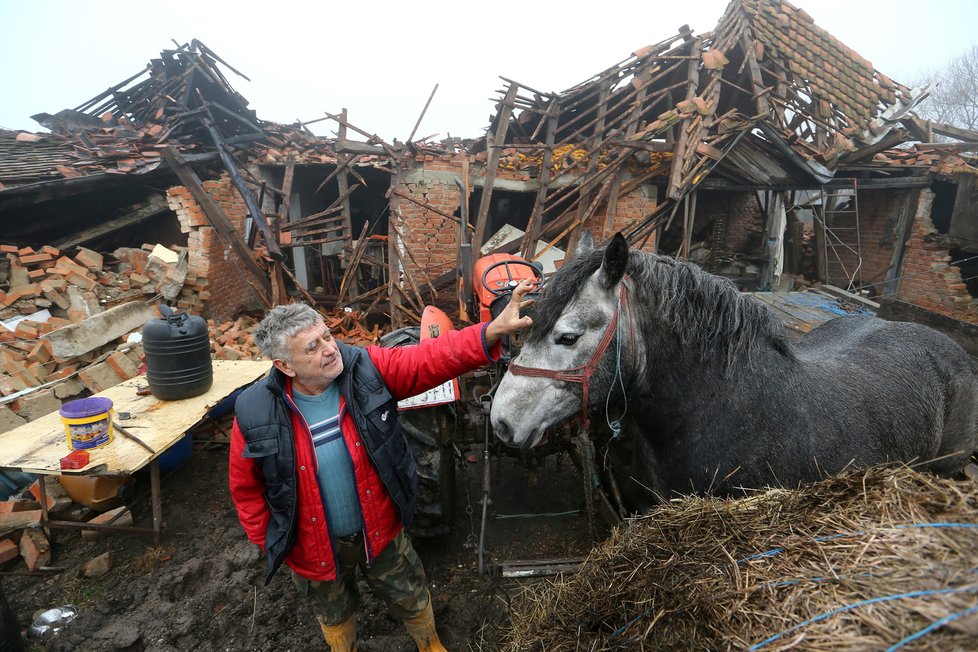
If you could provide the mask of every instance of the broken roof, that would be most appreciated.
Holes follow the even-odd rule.
[[[880,156],[881,152],[912,141],[911,109],[926,96],[926,90],[913,90],[890,79],[857,53],[817,25],[808,14],[785,0],[732,0],[712,32],[696,35],[687,26],[670,38],[636,51],[623,61],[560,93],[544,93],[508,79],[485,143],[489,163],[538,165],[546,148],[552,152],[570,146],[580,149],[581,193],[601,195],[613,177],[606,168],[623,166],[627,160],[643,162],[647,171],[638,178],[665,177],[666,195],[659,211],[630,232],[632,240],[654,227],[681,199],[711,176],[730,185],[749,187],[815,187],[858,172],[884,171],[890,177],[916,174],[933,162],[925,156]],[[562,229],[567,219],[555,219]],[[518,157],[505,148],[518,148]]]

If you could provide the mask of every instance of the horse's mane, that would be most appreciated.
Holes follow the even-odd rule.
[[[692,263],[678,261],[672,258],[630,250],[626,272],[631,279],[632,307],[640,323],[658,322],[670,329],[684,346],[694,348],[703,360],[722,355],[728,366],[738,359],[749,364],[758,345],[764,343],[788,355],[793,355],[792,346],[782,325],[768,309],[743,295],[729,279],[711,275]],[[534,313],[534,321],[528,340],[542,340],[554,327],[565,307],[578,295],[584,284],[601,266],[605,250],[599,249],[569,260],[550,280]]]

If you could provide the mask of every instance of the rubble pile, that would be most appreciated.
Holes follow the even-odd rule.
[[[42,572],[51,568],[51,544],[41,528],[42,513],[40,503],[41,496],[38,483],[44,480],[47,508],[52,517],[60,520],[97,525],[110,523],[117,526],[128,526],[133,524],[131,512],[123,505],[118,493],[120,482],[114,482],[111,499],[92,501],[93,492],[85,483],[91,484],[106,480],[91,476],[76,476],[63,486],[59,477],[43,477],[35,481],[30,487],[0,503],[0,564],[4,564],[21,556],[29,572]],[[80,574],[84,577],[97,577],[111,570],[111,560],[106,561],[103,554],[90,560],[82,566]],[[87,540],[99,537],[98,530],[85,530],[81,536]]]
[[[140,338],[131,336],[159,314],[154,304],[164,301],[185,300],[195,305],[208,297],[200,296],[198,280],[187,269],[187,248],[144,244],[140,248],[122,247],[109,254],[78,246],[67,252],[48,245],[36,249],[0,244],[0,433],[58,409],[64,400],[99,392],[141,373],[143,360]],[[255,360],[262,357],[251,336],[258,321],[247,314],[223,323],[207,321],[214,359]],[[357,345],[377,344],[381,334],[379,327],[365,328],[359,312],[321,311],[338,340]]]

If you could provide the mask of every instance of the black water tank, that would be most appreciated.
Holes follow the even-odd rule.
[[[149,321],[142,327],[142,338],[149,388],[153,395],[162,400],[179,400],[203,394],[212,386],[213,374],[207,325],[204,319],[184,313],[174,314],[170,306],[162,305],[158,308],[163,316]]]

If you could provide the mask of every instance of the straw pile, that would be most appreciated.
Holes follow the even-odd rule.
[[[915,649],[978,650],[978,482],[942,479],[904,467],[881,467],[848,473],[796,490],[772,490],[739,499],[687,498],[630,521],[592,551],[579,574],[526,586],[511,604],[507,630],[481,633],[503,650],[750,650],[850,650]]]

